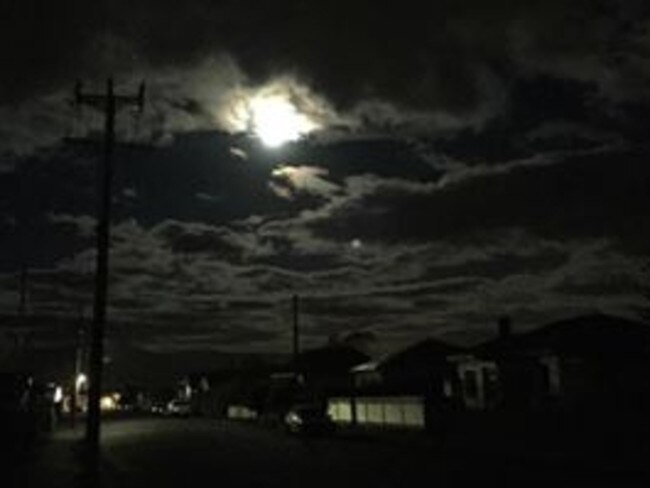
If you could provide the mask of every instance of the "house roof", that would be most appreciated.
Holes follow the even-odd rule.
[[[528,332],[520,334],[514,334],[504,338],[498,338],[487,342],[477,347],[474,352],[485,355],[522,354],[549,352],[578,355],[615,355],[646,354],[650,353],[650,324],[604,314],[591,314],[558,321]]]
[[[298,369],[303,372],[320,373],[328,373],[347,372],[353,367],[368,361],[369,357],[365,354],[351,347],[340,345],[332,345],[324,347],[305,351],[301,353],[298,358]]]
[[[458,354],[462,349],[457,346],[451,345],[433,338],[428,338],[386,358],[381,364],[380,368],[385,371],[390,370],[425,370],[438,364],[445,363],[448,356],[454,354]]]
[[[379,361],[367,361],[369,362],[362,363],[351,368],[351,373],[357,373],[376,372],[380,365]]]

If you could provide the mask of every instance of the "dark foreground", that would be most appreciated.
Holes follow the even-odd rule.
[[[649,486],[643,460],[628,463],[599,458],[527,455],[522,452],[505,453],[494,450],[449,449],[417,435],[378,435],[340,434],[329,438],[303,439],[290,437],[282,432],[252,426],[205,419],[133,419],[108,422],[104,426],[103,453],[100,481],[92,481],[84,474],[79,446],[82,431],[61,430],[32,448],[23,456],[14,455],[14,465],[9,471],[10,487],[79,487],[92,485],[106,487],[145,487],[150,488],[208,486],[223,487],[393,487],[422,486],[447,487],[473,486],[524,487],[579,486]]]

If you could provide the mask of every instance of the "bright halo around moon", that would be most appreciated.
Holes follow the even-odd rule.
[[[277,147],[289,142],[295,141],[319,127],[305,115],[298,112],[297,108],[288,100],[280,95],[260,96],[252,99],[249,104],[250,118],[250,125],[252,130],[261,140],[264,144],[270,147]]]
[[[317,130],[321,129],[333,119],[333,113],[325,102],[321,98],[316,96],[307,88],[285,80],[280,80],[255,90],[241,89],[233,91],[227,98],[226,108],[222,115],[225,125],[235,131],[245,131],[257,137],[267,147],[275,148],[300,139]]]

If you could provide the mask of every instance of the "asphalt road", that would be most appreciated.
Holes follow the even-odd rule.
[[[481,486],[517,487],[582,486],[649,486],[634,472],[606,469],[597,462],[577,466],[570,463],[506,458],[499,454],[484,451],[472,454],[447,451],[429,442],[413,439],[336,436],[328,438],[302,439],[260,427],[206,419],[133,419],[105,423],[103,434],[102,487],[149,488],[211,486],[228,488],[245,487],[383,487],[430,486],[438,487]],[[16,486],[81,486],[78,478],[70,475],[72,458],[65,454],[78,438],[78,433],[64,431],[57,434],[16,480]]]
[[[363,439],[320,438],[312,439],[299,439],[280,432],[240,424],[196,419],[183,420],[163,419],[161,420],[129,421],[109,426],[105,431],[103,453],[111,476],[119,486],[141,486],[154,480],[157,487],[179,487],[191,480],[204,480],[220,487],[282,487],[385,486],[400,486],[406,473],[426,473],[439,478],[441,470],[434,458],[423,464],[423,456],[415,457],[412,448]]]

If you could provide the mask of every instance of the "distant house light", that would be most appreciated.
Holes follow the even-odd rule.
[[[111,395],[106,395],[101,397],[100,402],[100,409],[103,411],[113,411],[117,409],[117,404],[113,396]]]
[[[76,382],[75,381],[77,391],[87,384],[87,376],[83,373],[81,373],[77,375]]]
[[[61,403],[63,399],[63,390],[61,386],[57,386],[54,391],[54,395],[53,398],[54,403]]]

